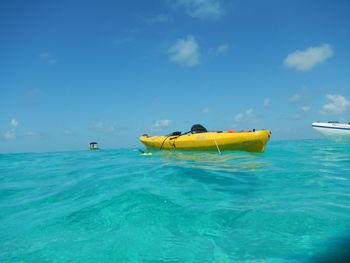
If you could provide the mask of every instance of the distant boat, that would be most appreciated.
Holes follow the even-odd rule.
[[[318,132],[325,137],[331,140],[338,142],[349,142],[350,144],[350,123],[340,123],[336,121],[331,121],[327,123],[317,122],[312,123],[312,127]]]
[[[92,150],[98,150],[99,148],[98,147],[98,143],[96,142],[90,142],[90,146],[89,149]]]

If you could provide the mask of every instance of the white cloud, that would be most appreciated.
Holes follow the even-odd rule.
[[[10,129],[6,131],[4,135],[5,139],[12,139],[16,138],[16,130],[18,126],[18,122],[15,118],[11,119],[10,123],[11,127]]]
[[[158,129],[162,129],[167,127],[171,124],[171,120],[165,119],[161,120],[157,120],[154,125],[155,128]]]
[[[45,63],[50,64],[48,65],[53,65],[57,63],[57,61],[50,53],[46,52],[45,52],[41,54],[40,55],[40,59]]]
[[[227,44],[222,44],[218,46],[219,47],[209,49],[208,53],[210,54],[208,55],[212,55],[221,54],[227,52],[229,49],[229,45]]]
[[[15,128],[18,126],[18,121],[17,120],[13,118],[12,120],[11,118],[11,125],[14,129]]]
[[[304,113],[305,111],[305,113],[310,111],[311,110],[311,106],[304,106],[301,108]]]
[[[263,102],[264,107],[268,107],[270,104],[270,98],[265,98],[264,103]]]
[[[284,65],[295,69],[298,71],[306,71],[310,70],[315,66],[323,62],[329,58],[332,57],[333,53],[332,47],[328,44],[324,44],[316,47],[311,47],[301,51],[299,50],[296,51],[290,54],[286,57],[284,61]]]
[[[200,58],[199,47],[194,37],[188,35],[186,39],[179,39],[174,45],[169,48],[168,52],[170,55],[170,61],[178,63],[187,66],[195,66],[199,64],[200,62]]]
[[[257,119],[252,109],[250,108],[251,109],[247,109],[245,112],[239,113],[234,117],[235,122],[240,123],[253,123],[257,122]]]
[[[223,16],[224,14],[224,10],[219,0],[175,0],[176,5],[180,6],[184,8],[186,13],[192,17],[196,18],[205,19],[217,19]]]
[[[151,131],[159,131],[163,129],[165,129],[170,126],[171,122],[172,121],[167,119],[163,119],[161,120],[157,120],[150,128]]]
[[[324,114],[340,114],[345,112],[350,105],[350,103],[344,96],[340,95],[327,94],[326,96],[327,102],[326,104],[322,106],[321,113]]]

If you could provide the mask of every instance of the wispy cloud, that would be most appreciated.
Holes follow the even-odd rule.
[[[102,121],[97,121],[92,127],[93,130],[99,132],[105,133],[107,134],[112,133],[114,132],[116,128],[116,124],[115,123],[111,124],[106,124]]]
[[[321,111],[319,111],[323,114],[341,114],[345,112],[350,105],[350,102],[344,96],[340,95],[326,94],[327,103],[323,105]]]
[[[171,122],[171,120],[167,119],[163,119],[161,120],[157,120],[151,128],[151,130],[156,131],[158,131],[166,128],[170,126]]]
[[[304,112],[305,112],[305,113],[310,111],[311,110],[311,106],[304,106],[300,109]]]
[[[36,88],[30,88],[24,91],[26,92],[23,93],[23,97],[25,104],[31,107],[36,107],[40,105],[41,104],[41,100],[42,92],[40,89]]]
[[[202,19],[217,19],[223,16],[224,14],[224,10],[222,6],[221,1],[217,0],[174,0],[172,1],[167,1],[170,2],[175,3],[175,5],[184,8],[186,13],[187,14],[192,17]]]
[[[318,64],[319,64],[325,61],[333,55],[333,51],[332,47],[328,44],[324,44],[319,46],[314,47],[310,47],[304,50],[298,50],[288,55],[283,62],[285,66],[287,66],[293,68],[298,71],[308,71]]]
[[[112,43],[117,46],[130,44],[131,42],[135,42],[137,39],[138,34],[143,31],[138,27],[127,27],[123,29],[120,31],[117,38],[113,39]]]
[[[227,44],[222,44],[218,46],[219,47],[209,49],[208,53],[210,54],[208,55],[215,55],[225,53],[229,50],[229,45]]]
[[[270,98],[265,98],[263,105],[264,107],[268,107],[270,104]]]
[[[307,114],[312,108],[311,106],[307,105],[303,106],[302,106],[297,109],[297,112],[291,113],[287,115],[281,115],[280,118],[284,120],[286,120],[285,119],[294,121],[299,120],[305,120],[308,116],[308,114]]]
[[[18,124],[18,121],[15,119],[11,119],[11,123],[10,121],[12,127],[15,128],[17,128]]]
[[[178,39],[175,44],[170,47],[168,51],[168,54],[170,54],[170,61],[183,65],[191,67],[200,64],[200,57],[199,46],[194,37],[190,35],[186,37],[188,38],[182,39]]]
[[[171,124],[171,120],[165,119],[161,120],[158,120],[156,121],[154,126],[157,128],[163,128],[167,127]]]
[[[288,116],[285,118],[292,121],[303,120],[305,119],[307,115],[306,116],[305,112],[301,112],[303,113],[292,114],[294,115]]]
[[[159,14],[155,16],[148,19],[147,20],[147,24],[152,25],[154,24],[165,23],[172,21],[172,19],[169,15],[165,14]]]
[[[11,130],[6,131],[4,135],[5,139],[14,139],[16,137],[16,133],[15,130],[11,129]]]
[[[251,108],[241,113],[238,113],[234,118],[235,122],[238,123],[256,123],[258,120],[252,109]]]
[[[290,98],[289,96],[289,101],[293,102],[297,102],[301,101],[304,97],[304,96],[299,94],[296,94],[292,95]]]
[[[34,137],[38,136],[38,132],[32,131],[28,131],[26,134],[27,136]]]
[[[17,120],[13,118],[12,120],[11,118],[10,124],[11,128],[5,132],[4,136],[6,140],[7,139],[9,140],[11,139],[15,139],[16,137],[16,132],[18,125],[19,124]]]
[[[209,108],[203,108],[201,112],[204,114],[210,113],[209,112]]]
[[[42,53],[41,52],[40,56],[39,56],[42,61],[47,64],[51,65],[55,65],[57,62],[56,58],[53,57],[50,53],[46,52]]]

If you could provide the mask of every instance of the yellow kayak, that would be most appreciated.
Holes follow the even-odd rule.
[[[215,151],[232,150],[238,150],[252,152],[263,152],[267,143],[270,138],[270,131],[266,130],[261,130],[257,131],[237,132],[207,132],[171,135],[165,136],[155,136],[141,135],[140,140],[148,149],[169,150],[177,149],[182,150]]]

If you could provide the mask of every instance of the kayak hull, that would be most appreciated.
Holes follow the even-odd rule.
[[[149,149],[168,150],[172,150],[176,149],[180,150],[199,151],[215,151],[236,150],[252,152],[264,152],[266,145],[270,138],[270,131],[266,130],[259,130],[261,131],[249,132],[239,132],[235,133],[223,132],[210,132],[191,134],[187,134],[179,136],[150,136],[144,135],[140,137],[140,141]]]

